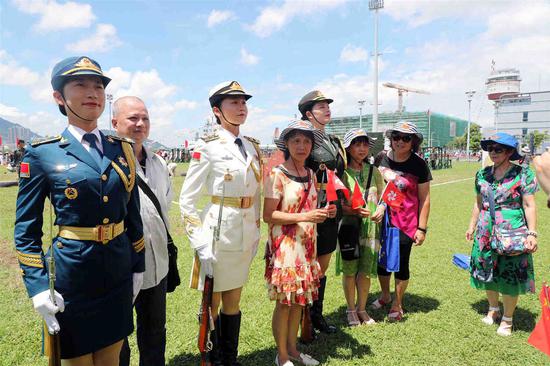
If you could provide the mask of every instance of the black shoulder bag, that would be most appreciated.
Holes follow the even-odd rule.
[[[343,260],[351,261],[360,257],[359,249],[362,218],[358,218],[354,223],[344,224],[341,221],[338,232],[338,239],[340,251]],[[367,202],[368,193],[372,178],[373,166],[371,163],[364,196],[365,198],[365,202]]]
[[[172,292],[179,286],[181,282],[177,265],[177,258],[178,250],[169,232],[161,210],[160,204],[157,198],[148,185],[137,175],[137,180],[139,188],[144,192],[154,205],[158,212],[163,222],[167,234],[168,262],[167,287],[167,292]]]

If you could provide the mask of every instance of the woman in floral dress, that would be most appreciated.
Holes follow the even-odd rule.
[[[510,163],[510,160],[518,160],[520,156],[517,151],[517,140],[510,135],[502,133],[481,141],[482,149],[489,152],[489,156],[494,164],[477,172],[475,186],[477,197],[469,227],[466,233],[467,240],[474,240],[471,259],[471,277],[470,282],[473,288],[486,290],[489,306],[488,315],[481,320],[486,324],[493,325],[501,316],[499,305],[499,295],[502,294],[504,311],[497,334],[504,336],[511,336],[513,315],[516,307],[519,295],[535,291],[532,253],[537,250],[536,215],[534,193],[539,189],[534,174],[529,168]],[[527,251],[518,255],[504,255],[491,248],[491,241],[494,240],[495,231],[502,233],[512,230],[518,234],[506,240],[522,241]],[[491,218],[490,203],[494,199],[495,223]],[[493,193],[493,199],[490,198],[490,189]]]
[[[322,138],[322,132],[315,130],[308,121],[298,121],[292,123],[282,131],[280,137],[276,142],[279,149],[283,151],[286,159],[284,163],[273,168],[265,182],[264,221],[269,224],[269,234],[266,249],[266,269],[265,274],[270,299],[276,301],[272,322],[273,332],[278,352],[274,362],[278,365],[289,366],[293,365],[292,360],[307,365],[317,365],[320,363],[310,356],[299,352],[296,347],[297,334],[303,306],[310,304],[317,299],[319,286],[320,266],[316,258],[316,224],[336,215],[336,208],[333,204],[328,208],[317,209],[317,193],[315,187],[316,180],[313,171],[304,165],[312,150]]]

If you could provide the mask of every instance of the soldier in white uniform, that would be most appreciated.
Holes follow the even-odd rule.
[[[217,322],[216,328],[219,345],[214,345],[210,355],[215,365],[241,365],[236,361],[241,315],[239,304],[242,288],[248,277],[250,265],[256,253],[259,240],[261,160],[258,140],[240,135],[239,128],[246,120],[248,112],[246,102],[250,97],[235,80],[216,85],[210,92],[209,100],[218,123],[222,127],[213,135],[203,137],[196,145],[182,189],[179,201],[185,227],[191,246],[197,251],[191,281],[191,287],[202,290],[205,274],[212,274],[214,278],[214,288],[212,312]],[[222,194],[224,198],[219,240],[213,243],[213,229],[217,226]],[[196,207],[204,188],[206,190],[210,201],[200,214]],[[216,316],[221,305],[220,317]]]

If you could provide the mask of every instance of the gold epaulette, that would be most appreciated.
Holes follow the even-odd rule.
[[[43,138],[31,141],[31,146],[34,147],[44,144],[49,143],[60,141],[62,138],[62,136],[60,135],[56,135],[58,136]]]
[[[116,135],[107,135],[106,137],[109,142],[113,142],[113,140],[116,140],[133,144],[135,143],[135,141],[129,138],[123,137]]]
[[[219,135],[216,133],[214,133],[214,134],[202,136],[201,139],[205,142],[207,143],[215,140],[219,138]]]
[[[252,143],[259,146],[260,142],[259,140],[252,137],[246,136],[243,137],[245,138]]]

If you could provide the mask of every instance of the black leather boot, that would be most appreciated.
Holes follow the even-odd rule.
[[[318,300],[314,301],[311,310],[311,318],[314,329],[324,333],[331,334],[336,333],[336,327],[327,323],[323,315],[323,305],[326,283],[326,277],[320,278],[320,286],[318,290]]]
[[[219,315],[215,323],[215,330],[211,331],[210,335],[210,339],[212,343],[212,349],[208,353],[208,358],[212,366],[224,366],[222,361],[222,357],[220,347],[221,339],[222,335],[221,334],[221,325],[220,318]]]
[[[241,318],[241,313],[233,315],[228,315],[220,313],[222,339],[220,343],[223,363],[224,366],[242,366],[237,361],[239,338]]]

